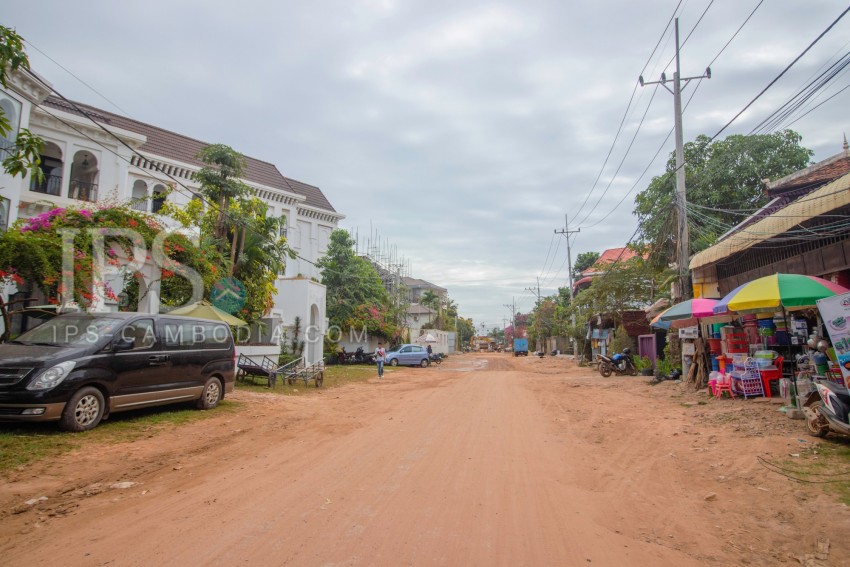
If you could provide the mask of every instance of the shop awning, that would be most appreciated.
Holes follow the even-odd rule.
[[[786,207],[733,234],[715,245],[694,255],[688,267],[692,270],[714,263],[795,228],[802,223],[834,210],[850,204],[850,174],[847,174],[790,204]]]

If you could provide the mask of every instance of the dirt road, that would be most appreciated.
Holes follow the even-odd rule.
[[[797,484],[758,465],[757,454],[778,462],[815,444],[799,423],[785,419],[772,404],[698,398],[672,383],[652,387],[642,378],[603,379],[563,358],[521,358],[494,354],[454,356],[439,367],[396,370],[384,378],[296,398],[236,392],[245,408],[131,443],[100,446],[11,474],[0,487],[0,562],[7,565],[63,563],[73,565],[554,565],[652,566],[798,564],[795,557],[815,551],[818,537],[830,539],[829,565],[848,565],[850,512],[817,486]],[[21,512],[21,502],[44,495],[49,499]],[[829,523],[815,510],[832,513]]]

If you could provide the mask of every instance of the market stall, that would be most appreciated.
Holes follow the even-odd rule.
[[[713,329],[713,338],[712,350],[718,351],[719,369],[725,379],[731,380],[733,393],[737,391],[745,396],[760,395],[771,397],[773,391],[781,392],[780,380],[784,377],[795,378],[797,374],[796,362],[807,346],[817,347],[820,322],[816,308],[818,301],[850,290],[821,278],[792,274],[774,274],[739,286],[718,302],[712,309],[716,315],[733,313],[738,316],[733,324]]]

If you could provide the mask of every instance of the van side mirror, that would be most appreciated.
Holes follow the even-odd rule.
[[[131,350],[134,348],[135,343],[135,339],[130,339],[118,338],[113,344],[112,348],[113,352],[119,352]]]

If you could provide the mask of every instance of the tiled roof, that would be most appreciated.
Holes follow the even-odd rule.
[[[766,205],[730,229],[718,238],[718,242],[722,241],[728,237],[780,211],[800,198],[841,177],[850,172],[850,153],[846,150],[842,152],[799,171],[767,184],[767,195],[774,198]]]
[[[145,153],[203,168],[205,164],[195,157],[208,143],[138,121],[115,114],[81,103],[73,102],[73,106],[58,97],[51,96],[42,104],[62,111],[82,116],[86,115],[101,123],[144,135],[148,140],[138,149]],[[304,196],[306,205],[327,211],[336,212],[319,188],[283,176],[275,165],[245,155],[246,165],[243,177],[244,180],[264,185]]]
[[[772,197],[791,191],[806,188],[812,190],[824,184],[832,181],[850,172],[850,153],[846,150],[840,153],[808,167],[767,184],[768,195]]]
[[[611,263],[618,262],[625,262],[638,255],[635,251],[626,247],[614,248],[605,250],[596,261],[596,262],[587,269],[582,272],[582,276],[588,276],[600,273],[608,268]]]

